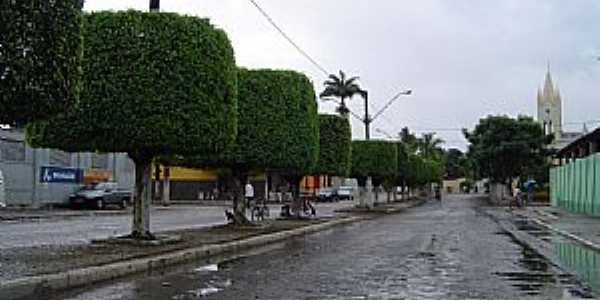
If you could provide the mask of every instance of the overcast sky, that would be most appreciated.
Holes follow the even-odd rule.
[[[600,62],[596,58],[600,53],[600,1],[586,0],[559,1],[509,0],[504,1],[430,0],[409,1],[391,0],[259,0],[257,1],[294,40],[330,72],[336,72],[341,69],[352,75],[360,76],[363,87],[369,90],[372,107],[378,110],[396,93],[404,89],[412,89],[414,94],[397,102],[371,126],[395,135],[404,125],[422,132],[430,129],[451,129],[439,133],[449,147],[466,148],[461,132],[451,130],[465,127],[472,128],[481,117],[490,114],[536,114],[536,90],[542,85],[548,62],[564,99],[563,117],[565,123],[600,120]],[[215,25],[226,30],[234,46],[238,65],[254,68],[280,68],[297,70],[308,74],[319,92],[326,77],[283,39],[248,0],[162,0],[161,10],[210,18]],[[116,10],[131,9],[147,10],[149,0],[86,0],[85,10]],[[364,137],[363,126],[353,118],[353,133],[355,137]],[[363,114],[363,100],[356,99],[349,106],[356,113]],[[333,112],[332,104],[320,103],[320,111]],[[566,124],[567,129],[580,131],[582,124]],[[374,136],[384,137],[379,132],[372,132]]]

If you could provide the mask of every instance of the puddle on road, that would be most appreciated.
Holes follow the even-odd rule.
[[[521,247],[521,256],[518,261],[519,265],[525,270],[521,272],[499,272],[495,274],[508,281],[525,294],[531,296],[539,295],[545,289],[550,286],[561,286],[567,290],[569,298],[582,299],[594,299],[594,291],[600,291],[600,256],[592,251],[585,249],[567,241],[563,238],[546,229],[530,223],[524,219],[519,219],[514,221],[515,226],[520,230],[553,245],[556,257],[560,259],[563,266],[576,273],[578,277],[563,272],[544,257],[528,246],[517,239],[508,232],[498,232],[497,234],[508,236],[513,242]],[[592,284],[591,288],[582,283],[580,279]]]
[[[597,294],[600,289],[600,254],[594,251],[570,242],[556,242],[554,245],[554,252],[555,254],[567,268],[577,273],[580,277],[591,285],[591,289]]]

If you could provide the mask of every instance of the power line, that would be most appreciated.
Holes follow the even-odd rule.
[[[332,73],[329,72],[323,67],[305,51],[287,34],[282,29],[270,16],[255,0],[249,0],[266,19],[293,47],[302,55],[308,60],[326,76],[328,76]]]
[[[274,20],[258,3],[256,0],[249,0],[250,2],[265,18],[281,35],[285,39],[303,56],[309,61],[326,76],[333,74],[329,72],[320,64],[298,45]],[[352,115],[359,120],[364,122],[365,120],[347,108]],[[388,118],[384,118],[385,122],[391,123]],[[371,103],[370,105],[373,111],[376,111]]]

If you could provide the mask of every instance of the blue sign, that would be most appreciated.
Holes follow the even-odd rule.
[[[50,167],[41,167],[40,178],[41,183],[64,183],[77,184],[83,181],[83,169],[70,168]]]

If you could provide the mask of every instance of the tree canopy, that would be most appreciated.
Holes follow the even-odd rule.
[[[394,142],[370,140],[368,141],[352,141],[352,160],[351,175],[356,178],[362,181],[368,177],[391,177],[396,176],[398,167],[397,168],[398,161],[397,146]]]
[[[252,169],[271,169],[300,174],[306,174],[311,172],[316,162],[319,152],[319,130],[316,97],[312,83],[305,75],[294,71],[266,70],[252,70],[240,69],[239,74],[239,93],[240,91],[238,137],[233,155],[233,161],[235,165]]]
[[[553,137],[544,134],[542,126],[530,117],[521,116],[515,119],[507,116],[489,116],[480,121],[473,131],[469,132],[465,130],[465,135],[470,143],[469,150],[469,156],[479,172],[481,177],[486,177],[497,183],[505,183],[512,178],[534,174],[537,168],[544,166],[549,152],[547,145],[551,143]]]
[[[32,121],[44,119],[68,109],[78,99],[80,91],[82,46],[81,31],[81,0],[45,1],[18,0],[18,1],[0,1],[0,92],[0,123],[20,126]]]
[[[315,173],[323,175],[345,176],[350,172],[351,156],[351,148],[352,144],[351,137],[351,130],[349,121],[345,118],[333,115],[319,115],[319,132],[320,138],[319,158],[316,166]]]
[[[319,154],[319,128],[316,98],[312,84],[306,76],[295,71],[273,70],[256,70],[240,69],[238,73],[239,98],[238,103],[238,134],[234,145],[218,155],[194,155],[177,158],[177,164],[202,167],[211,166],[219,167],[226,166],[240,170],[256,170],[261,171],[267,169],[302,174],[307,174],[313,171]]]
[[[225,150],[234,140],[236,132],[237,84],[237,70],[231,45],[225,33],[213,27],[208,20],[168,13],[146,13],[134,11],[92,13],[85,17],[84,26],[83,91],[79,102],[75,109],[53,120],[32,125],[28,131],[30,140],[34,145],[58,148],[69,151],[84,150],[106,152],[127,152],[134,158],[151,158],[158,155],[179,154],[211,154]]]
[[[418,138],[416,142],[418,150],[423,157],[427,158],[436,159],[440,159],[443,153],[441,146],[444,142],[444,141],[440,139],[435,137],[435,133],[427,133],[423,134],[421,138]]]
[[[451,148],[444,152],[445,162],[445,175],[447,179],[455,179],[467,176],[466,163],[466,157],[464,153],[460,150],[455,148]]]

